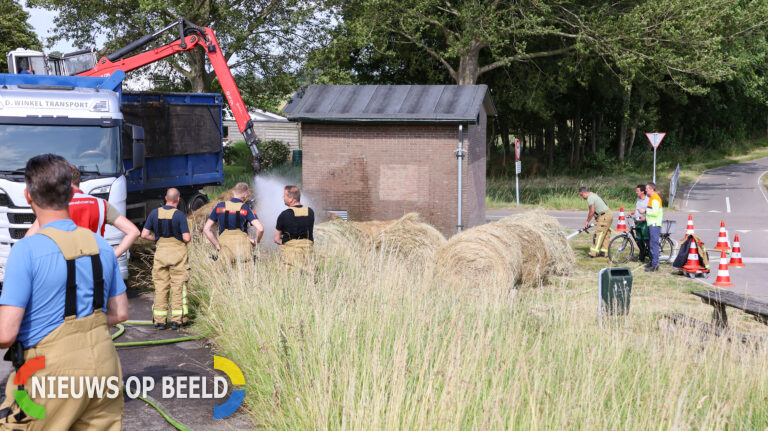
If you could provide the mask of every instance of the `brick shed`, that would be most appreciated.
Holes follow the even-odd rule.
[[[462,165],[462,223],[465,229],[485,222],[486,162],[486,131],[487,117],[496,115],[487,87],[483,85],[337,85],[314,85],[309,88],[287,118],[301,123],[303,154],[303,189],[314,201],[319,210],[347,211],[351,220],[383,220],[397,218],[408,212],[417,212],[428,222],[448,236],[457,231],[458,196],[458,166],[456,154],[459,138],[459,126],[463,127],[463,143],[466,153]]]

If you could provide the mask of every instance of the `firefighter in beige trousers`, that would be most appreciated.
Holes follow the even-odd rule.
[[[580,196],[587,201],[589,208],[589,212],[584,228],[588,228],[593,218],[595,219],[595,234],[592,246],[589,252],[589,257],[607,256],[610,239],[610,230],[612,223],[612,213],[604,200],[594,193],[589,191],[586,187],[580,187],[579,192]]]
[[[251,262],[253,258],[253,248],[262,238],[264,229],[256,214],[245,201],[249,194],[249,186],[245,183],[238,183],[232,190],[233,198],[225,202],[219,202],[213,209],[203,228],[203,233],[219,252],[221,260],[227,262]],[[248,235],[248,226],[253,226],[256,231],[256,240],[251,239]],[[213,234],[212,229],[214,224],[218,224],[218,238]]]
[[[310,207],[302,205],[300,201],[301,195],[299,188],[293,184],[285,187],[283,196],[284,202],[288,209],[284,210],[278,217],[274,237],[274,242],[280,245],[280,259],[284,267],[289,269],[293,268],[307,270],[312,262],[313,252],[313,239],[314,211]]]
[[[144,239],[157,241],[153,265],[152,275],[155,288],[155,297],[153,307],[153,319],[155,327],[159,329],[166,329],[169,320],[172,329],[178,329],[182,326],[188,324],[188,313],[186,283],[189,278],[189,271],[187,251],[187,244],[191,238],[186,217],[177,207],[180,199],[179,191],[174,188],[169,188],[165,197],[166,202],[164,206],[153,210],[148,217],[141,235]],[[169,307],[169,293],[170,295],[170,319],[168,319]]]
[[[99,430],[120,431],[122,427],[123,402],[120,363],[108,327],[128,319],[128,303],[116,258],[112,249],[104,239],[87,229],[77,227],[68,217],[71,171],[67,162],[59,156],[47,154],[31,158],[25,169],[26,197],[42,227],[38,234],[23,239],[15,244],[8,258],[0,304],[0,348],[8,348],[17,372],[23,364],[31,367],[37,362],[43,366],[34,372],[34,378],[71,377],[75,385],[57,386],[53,392],[66,396],[48,397],[32,396],[29,380],[24,388],[13,383],[17,373],[11,373],[6,388],[6,398],[0,409],[0,430]],[[92,398],[83,390],[82,381],[86,379],[96,379],[106,382],[113,381],[112,389]],[[26,390],[33,404],[24,403],[24,410],[15,401],[14,390]]]

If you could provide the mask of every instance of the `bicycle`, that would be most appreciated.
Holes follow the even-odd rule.
[[[615,264],[622,264],[627,262],[636,258],[635,253],[635,249],[640,249],[634,234],[634,219],[628,218],[628,231],[619,233],[610,240],[608,250],[608,257],[611,262]],[[664,220],[660,237],[659,258],[659,262],[672,262],[674,259],[674,254],[675,244],[671,237],[674,232],[676,222],[672,220]],[[611,232],[616,232],[613,228]]]

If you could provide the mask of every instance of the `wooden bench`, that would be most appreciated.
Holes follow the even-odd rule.
[[[768,324],[768,303],[739,294],[723,290],[702,290],[690,292],[695,296],[700,297],[703,303],[713,306],[713,322],[716,327],[727,328],[727,320],[726,307],[731,307],[739,309],[750,315],[763,324]]]

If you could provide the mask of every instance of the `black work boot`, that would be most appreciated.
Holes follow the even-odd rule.
[[[166,323],[154,323],[154,327],[159,330],[166,330],[167,328],[167,327]]]

